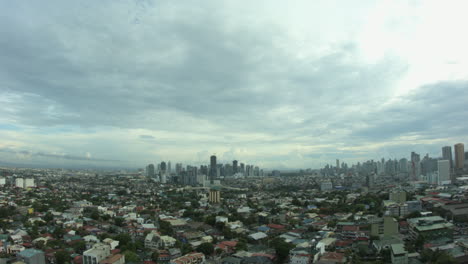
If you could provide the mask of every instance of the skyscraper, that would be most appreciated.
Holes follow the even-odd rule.
[[[451,182],[450,175],[450,165],[449,160],[438,160],[437,163],[439,180],[439,184],[447,184]]]
[[[411,155],[411,180],[413,181],[417,181],[419,178],[421,170],[420,161],[420,155],[414,152],[412,152]]]
[[[464,144],[460,143],[454,145],[455,159],[455,168],[458,169],[463,169],[464,165]]]
[[[234,174],[239,172],[238,169],[238,162],[239,161],[235,160],[233,162],[233,172]]]
[[[167,167],[166,166],[166,162],[162,161],[160,165],[160,169],[164,174],[166,171]]]
[[[148,178],[154,178],[154,176],[155,168],[153,164],[150,164],[146,166],[146,174]]]
[[[453,162],[451,146],[444,146],[442,149],[442,156],[443,160],[448,160],[450,165],[450,168],[453,168]]]
[[[213,154],[210,158],[210,174],[209,172],[210,179],[210,183],[213,184],[214,182],[214,180],[217,174],[217,165],[216,156],[214,155]]]

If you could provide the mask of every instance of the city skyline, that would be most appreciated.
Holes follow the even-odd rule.
[[[215,153],[219,161],[246,160],[263,168],[278,169],[321,168],[338,160],[350,163],[382,157],[391,158],[407,157],[413,152],[434,157],[442,156],[441,147],[468,143],[468,125],[465,121],[468,111],[467,37],[463,33],[468,20],[464,12],[468,7],[466,1],[455,1],[450,4],[432,1],[364,1],[357,3],[300,1],[293,5],[283,2],[261,2],[245,5],[236,1],[215,1],[174,3],[170,1],[130,1],[87,1],[76,3],[53,1],[27,3],[12,1],[0,2],[4,15],[0,17],[0,104],[0,164],[11,164],[56,167],[108,167],[141,168],[155,161],[170,160],[190,164],[205,164],[209,156]],[[452,152],[451,167],[461,163]]]

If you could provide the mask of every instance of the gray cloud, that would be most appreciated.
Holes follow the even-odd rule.
[[[65,134],[63,142],[47,142],[64,152],[75,153],[67,142],[79,136],[83,146],[100,155],[107,150],[124,155],[130,146],[137,145],[128,156],[177,158],[188,149],[197,162],[216,151],[227,159],[244,157],[271,162],[302,160],[302,164],[339,156],[346,158],[372,156],[372,151],[389,155],[401,155],[409,150],[400,137],[413,137],[420,141],[447,137],[464,139],[468,128],[463,121],[467,114],[466,81],[437,83],[421,87],[393,102],[396,86],[411,66],[403,57],[388,55],[370,63],[364,62],[357,39],[317,41],[322,35],[313,35],[313,40],[294,37],[294,30],[271,19],[243,16],[234,2],[209,1],[205,2],[186,1],[182,4],[169,1],[81,1],[77,3],[58,1],[25,4],[11,1],[1,5],[5,15],[0,17],[0,104],[0,130],[3,122],[24,128],[25,133]],[[129,131],[134,142],[119,136],[94,139],[90,134],[106,131]],[[81,157],[54,157],[53,150],[34,153],[43,157],[77,160]],[[383,142],[388,143],[386,147],[369,149],[365,146]],[[145,143],[156,145],[149,149]]]
[[[95,158],[83,156],[78,156],[66,154],[55,154],[39,152],[34,152],[26,150],[17,150],[9,148],[0,148],[0,152],[12,154],[17,154],[34,157],[41,157],[57,159],[61,159],[77,161],[86,161],[107,162],[120,162],[120,160],[106,159]]]

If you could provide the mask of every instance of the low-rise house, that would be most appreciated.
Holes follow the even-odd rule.
[[[103,240],[103,244],[104,243],[110,246],[111,250],[113,250],[119,245],[119,241],[111,239],[112,238],[107,238]]]
[[[100,261],[105,259],[111,255],[110,250],[110,246],[102,243],[96,243],[98,244],[94,244],[92,248],[88,250],[86,250],[83,254],[83,264],[95,264],[100,262]]]
[[[19,252],[17,256],[19,257],[17,258],[27,264],[45,264],[45,255],[43,251],[35,249],[26,249],[26,250]]]
[[[229,254],[235,252],[237,243],[237,241],[223,241],[219,243],[215,246],[215,249],[219,249],[218,248],[224,251],[224,252]]]
[[[108,257],[100,261],[99,264],[125,264],[125,255],[121,254],[117,254]]]
[[[327,252],[322,255],[317,263],[320,264],[329,264],[346,263],[346,258],[344,254],[344,253],[331,252]]]
[[[191,253],[189,254],[188,254],[172,260],[168,263],[170,264],[200,264],[205,262],[205,255],[202,253]]]

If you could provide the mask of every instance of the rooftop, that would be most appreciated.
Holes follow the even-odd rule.
[[[405,254],[408,252],[405,249],[403,244],[392,244],[391,247],[391,249],[394,255],[398,255]]]

